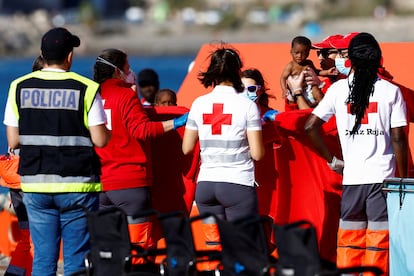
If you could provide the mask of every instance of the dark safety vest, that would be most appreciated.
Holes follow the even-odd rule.
[[[99,179],[100,171],[100,164],[99,159],[95,152],[88,128],[88,113],[99,90],[99,85],[91,80],[72,72],[36,71],[14,80],[11,84],[9,92],[9,100],[18,119],[19,125],[20,159],[19,172],[21,179],[21,189],[25,192],[59,193],[70,192],[97,192],[103,190]]]

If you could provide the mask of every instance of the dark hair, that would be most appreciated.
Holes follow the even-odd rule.
[[[379,45],[375,38],[370,33],[358,33],[350,42],[348,49],[348,53],[354,72],[353,80],[349,86],[350,91],[346,103],[350,103],[350,113],[356,115],[355,124],[351,132],[354,134],[360,126],[362,119],[369,104],[369,100],[375,89],[374,85],[378,78],[378,70],[381,66],[381,59],[382,53]]]
[[[34,61],[32,65],[32,70],[33,72],[36,71],[43,69],[44,65],[44,60],[42,56],[40,54]]]
[[[154,86],[157,91],[159,90],[159,85],[160,85],[158,73],[153,69],[149,68],[145,68],[140,71],[139,72],[137,76],[137,81],[139,86],[142,87],[150,86]]]
[[[297,44],[303,45],[310,49],[312,44],[310,40],[310,39],[306,38],[308,37],[302,36],[297,36],[293,38],[291,42],[291,47],[293,48],[294,45]]]
[[[119,68],[121,71],[124,66],[127,60],[127,54],[121,50],[110,48],[112,49],[106,49],[102,51],[94,65],[94,80],[99,83],[101,83],[108,79],[113,78],[113,74],[115,70],[115,67]],[[99,61],[99,59],[103,59],[105,61],[111,63],[109,64]],[[113,66],[109,65],[112,64]]]
[[[260,85],[263,92],[258,99],[258,103],[263,106],[268,107],[269,97],[269,95],[265,92],[269,89],[266,87],[266,83],[261,73],[258,69],[254,68],[250,68],[245,70],[241,73],[241,77],[254,79],[253,80],[257,83],[255,84]]]
[[[204,86],[204,87],[215,86],[225,81],[232,83],[233,87],[239,92],[243,92],[243,85],[241,81],[240,75],[240,71],[243,66],[238,53],[236,50],[222,46],[222,47],[214,51],[210,56],[210,63],[208,69],[204,72],[200,72],[197,77]]]
[[[177,103],[177,99],[176,92],[171,89],[167,88],[162,88],[164,89],[160,89],[155,95],[155,103],[156,103],[161,94],[166,93],[170,94],[172,97],[172,99],[175,104]]]

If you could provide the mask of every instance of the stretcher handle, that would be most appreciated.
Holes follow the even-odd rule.
[[[390,178],[383,180],[384,187],[381,189],[386,192],[398,192],[399,194],[399,207],[401,211],[405,197],[406,193],[414,193],[414,191],[412,188],[411,190],[406,188],[406,187],[414,184],[414,179],[412,178],[399,178],[393,177],[395,178]],[[397,188],[388,188],[387,185],[399,185],[399,187]]]
[[[391,184],[401,184],[410,185],[414,185],[414,178],[402,178],[395,177],[391,178],[387,178],[383,181],[384,185]]]
[[[414,193],[414,190],[403,189],[393,188],[382,188],[383,191],[388,192],[399,192],[410,193]]]

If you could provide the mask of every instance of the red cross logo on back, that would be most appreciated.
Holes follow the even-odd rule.
[[[206,124],[211,124],[212,126],[212,134],[214,135],[218,135],[222,134],[222,125],[231,125],[232,123],[232,114],[224,114],[223,112],[223,108],[224,104],[220,103],[221,104],[215,103],[213,105],[213,113],[211,114],[203,114],[203,124],[208,125]]]
[[[376,102],[370,102],[368,106],[365,111],[364,116],[361,121],[361,124],[368,124],[368,113],[377,113],[378,111],[378,103]],[[350,104],[347,105],[347,111],[349,115],[350,113]]]

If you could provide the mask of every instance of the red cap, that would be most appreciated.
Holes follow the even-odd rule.
[[[337,35],[332,35],[327,37],[322,41],[319,43],[312,44],[312,47],[318,49],[326,49],[333,48],[331,44],[332,40],[333,41],[339,40],[343,38],[343,36],[339,34],[335,34]]]
[[[333,41],[330,42],[331,46],[332,47],[338,49],[347,49],[349,46],[350,42],[354,36],[355,37],[358,33],[359,35],[359,32],[351,32],[346,35],[341,39]]]

